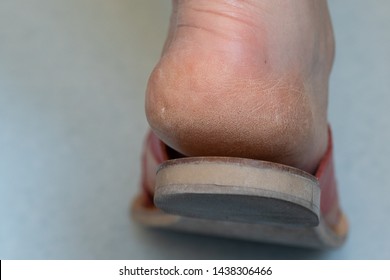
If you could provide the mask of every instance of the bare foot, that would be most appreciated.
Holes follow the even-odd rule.
[[[334,54],[334,41],[326,0],[288,0],[278,1],[256,0],[175,0],[173,4],[170,30],[162,56],[150,77],[146,97],[146,114],[151,127],[164,142],[176,150],[188,156],[229,156],[251,158],[287,164],[313,173],[327,147],[327,109],[328,81]]]

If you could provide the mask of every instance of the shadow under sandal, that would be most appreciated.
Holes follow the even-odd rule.
[[[153,132],[149,132],[144,147],[142,162],[142,192],[134,201],[132,207],[133,217],[140,223],[153,227],[182,230],[195,233],[298,246],[321,248],[339,247],[345,240],[348,229],[347,221],[340,208],[335,177],[333,161],[332,136],[329,128],[328,148],[314,175],[295,168],[280,164],[257,160],[228,157],[184,157],[164,144]]]

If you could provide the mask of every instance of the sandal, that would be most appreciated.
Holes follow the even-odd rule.
[[[327,151],[322,159],[314,176],[301,170],[281,164],[257,160],[228,157],[185,157],[164,144],[154,133],[150,131],[145,142],[142,161],[142,190],[132,205],[132,214],[135,220],[149,227],[174,229],[196,233],[221,236],[249,240],[307,247],[324,248],[339,247],[345,240],[348,229],[347,219],[340,209],[334,171],[332,141],[331,133],[329,128],[329,142]]]

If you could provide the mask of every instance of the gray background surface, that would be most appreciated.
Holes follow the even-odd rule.
[[[329,1],[337,42],[337,55],[330,87],[331,94],[329,115],[334,131],[336,165],[343,206],[350,220],[351,230],[348,241],[341,249],[325,252],[175,233],[146,230],[129,219],[129,201],[137,194],[140,169],[139,163],[142,141],[147,128],[143,106],[145,88],[148,76],[159,56],[166,32],[170,10],[170,1],[82,0],[55,1],[47,0],[0,0],[0,258],[99,259],[215,259],[269,258],[274,259],[365,259],[390,258],[390,228],[388,216],[390,212],[390,171],[388,160],[390,153],[390,0],[367,0]]]

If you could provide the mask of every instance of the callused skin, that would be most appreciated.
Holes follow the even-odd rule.
[[[327,147],[327,110],[328,82],[334,55],[334,41],[326,0],[283,0],[278,1],[258,0],[174,0],[169,34],[160,60],[150,76],[146,94],[146,114],[152,130],[168,145],[186,156],[231,156],[265,160],[293,166],[313,174]]]

